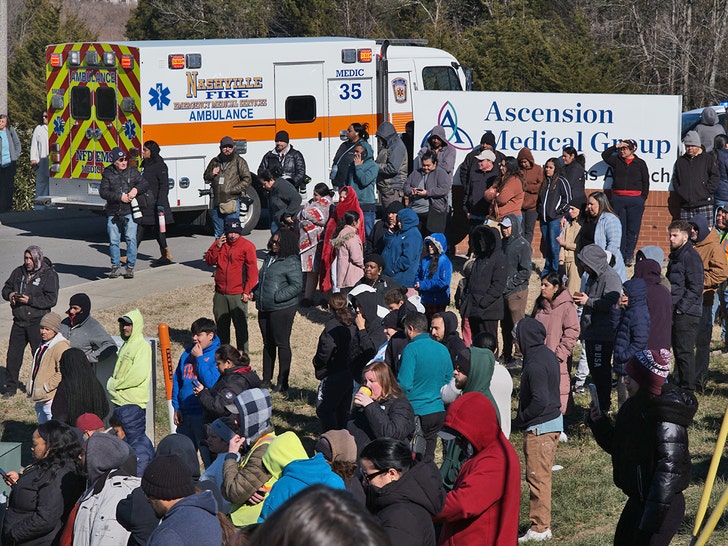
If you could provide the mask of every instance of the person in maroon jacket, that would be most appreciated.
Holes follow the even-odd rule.
[[[258,271],[256,249],[254,245],[242,236],[242,227],[238,218],[225,219],[224,234],[213,243],[204,255],[205,261],[209,266],[215,266],[215,293],[213,297],[213,312],[217,327],[217,333],[222,344],[230,344],[230,327],[231,321],[235,328],[237,348],[248,352],[247,303],[252,300],[252,292],[258,281]]]
[[[447,440],[456,441],[468,457],[461,468],[452,490],[447,494],[444,508],[434,519],[443,523],[438,545],[475,544],[486,546],[514,545],[517,541],[520,503],[520,466],[517,453],[501,430],[494,405],[481,392],[470,392],[462,395],[449,406],[440,436]]]

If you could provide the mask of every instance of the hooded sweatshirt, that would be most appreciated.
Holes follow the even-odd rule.
[[[639,278],[634,278],[624,283],[624,294],[630,298],[626,309],[614,310],[615,318],[617,323],[614,350],[614,372],[619,375],[626,375],[625,367],[628,360],[634,356],[637,352],[648,348],[650,325],[650,315],[647,303],[647,286],[644,280]]]
[[[592,244],[583,248],[577,257],[590,270],[584,291],[589,297],[583,308],[580,325],[582,339],[592,341],[600,341],[613,343],[615,331],[611,318],[611,310],[620,298],[622,287],[622,282],[618,274],[608,265],[606,252],[599,246]]]
[[[446,253],[448,247],[445,235],[441,233],[434,233],[424,239],[425,246],[429,243],[433,244],[437,251],[437,255],[430,255],[428,250],[421,260],[414,282],[419,283],[418,289],[421,299],[421,303],[425,305],[447,305],[450,301],[450,287],[452,275],[452,264]],[[434,259],[438,260],[435,272],[430,274],[430,267]]]
[[[385,262],[384,273],[392,278],[401,285],[409,288],[413,287],[422,250],[423,244],[422,236],[418,228],[419,220],[417,215],[413,210],[405,208],[397,213],[402,226],[397,233],[385,235],[386,244],[381,256]]]
[[[719,239],[717,232],[709,227],[705,216],[697,214],[690,221],[697,229],[698,233],[693,245],[702,260],[704,275],[703,305],[712,306],[716,290],[728,277],[728,261]]]
[[[445,492],[440,480],[438,468],[432,463],[417,462],[398,479],[380,488],[369,485],[367,495],[367,507],[377,518],[390,539],[391,544],[399,546],[434,546],[436,542],[432,518],[442,510],[445,502]]]
[[[719,184],[714,194],[714,199],[721,201],[728,201],[728,149],[720,149],[714,150],[718,166],[719,174]]]
[[[700,137],[701,144],[704,148],[706,153],[713,152],[715,137],[726,132],[725,128],[720,125],[718,113],[711,107],[707,107],[702,110],[700,121],[694,129]]]
[[[465,461],[451,491],[447,494],[444,509],[435,517],[444,524],[437,544],[453,546],[460,544],[499,545],[514,545],[517,540],[520,499],[520,467],[518,455],[499,427],[495,409],[485,396],[479,393],[466,393],[450,405],[443,425],[459,432],[471,444],[474,454]],[[479,419],[472,419],[475,414]]]
[[[402,190],[408,174],[408,164],[407,149],[392,124],[385,121],[379,125],[376,134],[383,142],[376,160],[378,167],[377,186],[380,193],[388,194],[395,190]]]
[[[558,361],[554,353],[545,345],[546,333],[545,327],[538,321],[530,317],[526,317],[516,324],[516,338],[523,354],[523,367],[520,386],[520,397],[515,424],[527,430],[535,427],[538,433],[538,426],[549,422],[561,417],[561,408],[559,384],[560,378],[560,370]],[[553,432],[549,430],[544,432]]]
[[[137,308],[125,314],[132,320],[133,329],[130,337],[125,340],[118,353],[115,367],[112,375],[107,382],[107,389],[110,401],[117,406],[122,406],[126,404],[135,404],[144,409],[149,400],[152,369],[152,360],[151,347],[144,337],[143,331],[144,325],[142,316]],[[124,333],[120,322],[120,333]]]
[[[196,357],[191,354],[194,345],[187,348],[181,356],[173,378],[172,406],[176,410],[182,410],[183,414],[201,415],[203,410],[194,392],[193,388],[196,381],[208,389],[216,383],[220,376],[215,359],[215,353],[221,343],[218,336],[215,334],[210,344],[205,348],[200,356]]]
[[[467,281],[460,310],[463,317],[467,318],[472,317],[482,320],[499,320],[503,318],[504,308],[503,295],[506,285],[506,261],[501,248],[501,239],[499,230],[490,226],[480,225],[474,228],[471,234],[471,247],[476,256],[469,275]]]
[[[433,136],[438,137],[443,144],[442,148],[436,153],[437,159],[437,165],[444,170],[452,181],[453,174],[455,169],[456,156],[457,152],[454,147],[449,144],[444,127],[440,125],[435,125],[428,136],[425,144],[418,153],[418,159],[427,151],[435,151],[431,144],[430,140]]]
[[[442,342],[447,348],[454,363],[461,352],[467,349],[465,343],[460,336],[457,330],[459,321],[457,315],[451,311],[446,311],[442,313],[442,317],[444,325],[444,337]]]
[[[647,304],[650,320],[647,348],[651,350],[670,349],[671,345],[672,317],[672,307],[670,291],[662,284],[661,267],[654,259],[644,259],[636,262],[634,270],[634,278],[639,278],[645,280],[647,293]]]
[[[511,236],[502,239],[502,247],[506,260],[506,284],[504,296],[508,296],[521,291],[528,290],[528,283],[531,272],[531,260],[532,254],[530,245],[521,232],[521,224],[516,215],[510,213],[504,217],[510,219],[511,223]]]
[[[148,546],[196,546],[202,544],[222,544],[223,540],[221,527],[217,515],[217,503],[210,491],[204,491],[184,498],[176,503],[165,515],[157,528],[149,538]]]
[[[542,185],[544,181],[544,175],[543,168],[535,162],[534,158],[530,149],[524,146],[519,152],[517,158],[520,167],[520,161],[524,159],[528,161],[530,166],[524,169],[521,165],[520,171],[526,183],[524,196],[522,210],[527,211],[536,209],[537,200],[541,190]]]

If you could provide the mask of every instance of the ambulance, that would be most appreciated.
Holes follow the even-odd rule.
[[[452,54],[433,48],[361,39],[326,37],[187,41],[161,41],[55,44],[46,48],[46,79],[49,132],[50,195],[36,197],[37,204],[103,210],[104,202],[98,195],[103,170],[109,163],[110,151],[118,145],[129,154],[131,167],[141,168],[141,151],[144,141],[156,140],[169,169],[169,201],[179,222],[207,223],[210,200],[202,175],[209,161],[218,154],[221,137],[231,135],[254,175],[265,153],[274,147],[274,135],[282,129],[289,133],[291,146],[302,152],[312,184],[328,180],[333,158],[343,139],[344,130],[353,122],[368,123],[374,149],[376,125],[388,119],[400,133],[413,118],[413,98],[420,90],[460,91],[466,88],[466,74]],[[261,197],[253,186],[241,204],[241,217],[246,233],[255,228],[261,213]]]

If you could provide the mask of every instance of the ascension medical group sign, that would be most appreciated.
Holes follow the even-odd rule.
[[[563,147],[572,146],[586,157],[586,186],[593,189],[611,187],[611,169],[601,160],[601,152],[623,138],[637,141],[636,154],[647,162],[651,178],[651,190],[668,191],[673,165],[680,151],[682,97],[667,95],[628,95],[539,93],[418,91],[413,98],[416,142],[424,143],[434,125],[442,125],[451,145],[458,150],[458,166],[472,148],[479,145],[482,134],[489,131],[495,135],[496,149],[507,155],[516,156],[523,147],[530,148],[537,163],[542,165],[551,157],[560,158]]]

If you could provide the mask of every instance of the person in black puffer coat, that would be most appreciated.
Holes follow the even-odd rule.
[[[413,460],[409,446],[404,442],[390,438],[380,438],[367,445],[360,455],[360,467],[364,477],[368,508],[380,521],[392,544],[400,546],[435,546],[436,542],[432,518],[440,512],[444,506],[446,493],[441,482],[438,468],[431,462],[426,463]]]
[[[155,141],[150,140],[144,143],[143,149],[142,176],[148,183],[149,187],[139,204],[143,214],[137,237],[138,241],[137,249],[144,236],[144,226],[154,226],[160,250],[160,258],[153,264],[157,266],[172,264],[172,257],[167,244],[166,233],[166,227],[174,222],[173,216],[168,197],[169,189],[169,177],[168,168],[164,160],[160,155],[160,147]],[[160,227],[160,213],[163,213],[165,230]]]
[[[614,424],[593,406],[587,421],[599,445],[612,456],[614,482],[628,497],[615,532],[614,544],[661,546],[669,544],[682,523],[685,510],[684,490],[688,487],[691,477],[691,460],[689,451],[687,427],[691,424],[698,407],[698,401],[692,393],[673,384],[664,383],[670,368],[668,350],[655,351],[641,351],[627,363],[629,398],[619,411]]]
[[[223,344],[215,352],[215,358],[220,377],[210,389],[206,389],[201,383],[193,388],[197,398],[205,413],[205,423],[210,423],[218,418],[232,415],[227,406],[234,405],[235,397],[245,390],[260,387],[261,381],[256,372],[251,368],[249,356],[243,352],[228,344]]]

